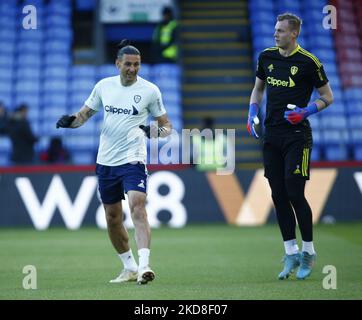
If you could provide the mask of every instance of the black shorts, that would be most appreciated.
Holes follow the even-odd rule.
[[[312,133],[310,132],[303,132],[293,133],[288,136],[264,136],[263,155],[263,159],[265,172],[264,174],[267,179],[286,179],[294,177],[300,177],[309,180],[310,157],[313,143],[312,137]]]

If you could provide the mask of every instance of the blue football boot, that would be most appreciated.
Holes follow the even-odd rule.
[[[306,252],[302,252],[300,262],[300,266],[298,270],[296,275],[297,279],[304,279],[310,275],[312,271],[312,269],[315,263],[316,258],[316,254],[311,255]]]
[[[280,274],[279,274],[278,278],[281,280],[287,279],[294,270],[295,269],[300,265],[300,257],[301,259],[300,253],[295,253],[297,254],[287,255],[287,254],[284,256],[282,261],[284,262],[284,268]]]

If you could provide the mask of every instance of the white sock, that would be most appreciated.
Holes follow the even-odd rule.
[[[314,255],[315,253],[313,242],[313,241],[308,242],[302,241],[302,251],[305,252],[306,252],[311,255]]]
[[[149,265],[149,261],[150,249],[146,248],[143,248],[138,250],[139,260],[139,269],[141,269]]]
[[[289,255],[297,254],[299,250],[296,240],[297,239],[291,239],[293,240],[284,241],[284,245],[286,254]]]
[[[121,254],[118,254],[118,255],[123,263],[125,269],[132,271],[137,271],[138,267],[133,255],[131,248],[130,250]]]

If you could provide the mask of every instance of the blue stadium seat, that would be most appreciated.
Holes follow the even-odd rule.
[[[253,46],[259,48],[264,48],[271,47],[275,45],[274,39],[270,36],[259,36],[255,38],[254,38],[253,42]]]
[[[96,7],[96,0],[76,0],[76,7],[77,11],[91,11],[95,9]]]
[[[54,106],[59,107],[63,109],[67,108],[69,103],[69,98],[68,100],[67,94],[55,93],[50,92],[45,90],[42,101],[42,105],[44,109],[50,107]]]
[[[42,58],[40,54],[32,53],[25,53],[21,55],[18,55],[16,62],[17,62],[17,66],[24,65],[31,66],[35,68],[40,68],[42,65]]]
[[[349,140],[349,135],[347,130],[345,129],[338,130],[336,129],[325,129],[327,130],[323,130],[322,135],[323,143],[326,145],[339,146],[348,144]]]
[[[276,21],[276,17],[270,13],[270,10],[266,9],[260,9],[254,10],[256,9],[251,9],[249,12],[249,17],[251,22],[253,26],[257,23],[262,22],[267,22],[267,23],[275,25]]]
[[[15,93],[17,93],[19,95],[25,94],[26,93],[39,94],[41,86],[41,85],[40,81],[35,81],[34,79],[32,80],[21,80],[16,82],[15,87]]]
[[[99,80],[108,77],[110,77],[119,75],[119,73],[117,70],[116,66],[113,64],[106,64],[98,67],[97,75],[97,79]]]
[[[362,161],[362,146],[358,145],[360,146],[354,146],[353,149],[354,160],[358,161]]]
[[[0,89],[1,97],[3,93],[6,94],[11,93],[13,88],[12,83],[9,81],[4,81],[0,82]]]
[[[348,160],[348,150],[346,146],[344,145],[340,145],[342,146],[326,146],[325,149],[325,157],[327,161],[343,161]]]
[[[90,95],[91,92],[88,90],[87,91],[79,92],[71,92],[70,97],[70,104],[71,112],[75,111],[73,110],[78,110],[79,108],[83,106],[84,102],[87,100]]]
[[[56,120],[58,119],[47,119],[47,121],[41,121],[40,123],[40,127],[39,131],[42,132],[42,136],[60,136],[69,135],[69,130],[66,130],[56,129]]]
[[[320,117],[316,116],[312,116],[308,118],[308,119],[313,130],[315,129],[319,129],[320,125]]]
[[[347,101],[346,104],[347,109],[346,110],[349,115],[362,115],[362,101],[355,101],[351,100],[353,101]]]
[[[14,60],[13,56],[6,54],[0,54],[0,68],[12,68],[13,64],[14,64]]]
[[[71,29],[69,28],[55,27],[53,28],[49,28],[46,32],[46,37],[49,41],[49,39],[54,39],[66,41],[71,42],[73,38],[73,34]]]
[[[71,150],[87,150],[87,151],[96,149],[95,148],[95,140],[93,136],[86,135],[81,131],[80,127],[77,131],[71,132],[71,133],[67,135],[67,139],[64,141],[67,147]]]
[[[93,81],[96,81],[93,79],[96,79],[96,66],[92,65],[73,65],[71,69],[71,76],[73,79],[78,78],[84,78],[89,79]]]
[[[362,128],[360,127],[361,128],[352,129],[351,132],[351,145],[356,146],[362,146]]]
[[[94,164],[96,160],[96,151],[80,151],[74,150],[76,151],[72,152],[72,162],[75,164],[81,165]]]
[[[273,38],[275,23],[264,21],[266,22],[259,22],[255,24],[253,24],[252,29],[253,39],[255,39],[260,36],[267,36],[271,37],[271,40],[273,40]]]
[[[72,11],[71,5],[72,5],[70,1],[58,0],[52,0],[48,6],[47,7],[47,12],[49,15],[54,14],[58,14],[66,16],[70,16]]]
[[[2,153],[6,153],[11,151],[11,143],[10,139],[6,136],[0,136],[0,154]]]
[[[23,40],[25,41],[20,41],[17,45],[17,52],[19,53],[34,54],[39,55],[42,53],[43,49],[43,44],[41,41],[33,40]]]
[[[42,29],[20,29],[19,38],[20,41],[42,41],[44,37],[44,33]]]
[[[46,82],[48,78],[49,79],[62,79],[65,81],[69,80],[68,79],[69,73],[69,68],[60,66],[56,66],[48,65],[44,70],[44,77]]]
[[[327,76],[329,80],[330,86],[333,87],[339,87],[340,89],[341,85],[341,81],[339,76],[338,75],[328,74],[327,75]]]
[[[313,146],[311,156],[311,161],[318,161],[322,160],[322,154],[321,147],[317,146]]]
[[[70,46],[70,42],[65,41],[61,40],[48,40],[43,44],[44,46],[44,51],[49,54],[50,53],[70,54],[70,50],[71,50]]]
[[[7,16],[14,17],[14,19],[18,12],[17,2],[13,0],[11,1],[4,1],[0,2],[0,11],[1,17]]]
[[[74,79],[70,84],[70,92],[77,92],[81,91],[85,92],[89,91],[89,95],[93,89],[95,84],[96,84],[94,80],[92,79],[82,78],[84,79]]]
[[[17,81],[21,81],[22,79],[27,80],[33,80],[40,81],[41,73],[41,69],[39,68],[34,68],[30,66],[25,66],[27,67],[20,67],[16,69],[15,74],[15,78]]]
[[[10,92],[0,92],[0,101],[4,104],[6,108],[12,107],[13,105],[13,96],[12,91]]]
[[[348,88],[350,89],[345,89],[344,93],[344,97],[347,101],[349,100],[351,101],[356,100],[361,101],[362,99],[362,90],[359,88]]]
[[[2,42],[6,41],[13,42],[16,40],[17,36],[17,34],[16,29],[0,29],[0,41]]]
[[[346,109],[344,103],[340,101],[341,102],[339,102],[336,101],[327,108],[322,111],[321,115],[324,117],[330,116],[334,116],[343,117],[345,114]],[[344,120],[341,121],[344,122]]]
[[[258,9],[273,11],[274,9],[274,5],[273,1],[255,0],[251,1],[250,0],[248,4],[250,9],[251,10],[260,10]]]
[[[327,62],[332,62],[332,63],[336,61],[336,57],[335,52],[327,49],[320,49],[314,48],[311,53],[317,57],[322,63],[322,64]]]
[[[61,66],[67,68],[69,67],[71,63],[71,59],[70,55],[66,54],[62,54],[58,53],[59,54],[50,54],[45,56],[45,65],[48,66]]]
[[[49,80],[45,82],[44,81],[43,88],[46,92],[51,92],[55,93],[56,92],[60,94],[66,94],[68,88],[68,84],[67,81],[54,79],[53,80]]]
[[[323,65],[325,71],[327,75],[327,77],[332,74],[334,75],[338,74],[337,66],[335,62],[324,62]]]
[[[299,1],[281,0],[277,0],[273,2],[277,8],[284,8],[289,12],[293,12],[300,11],[301,6]]]
[[[347,125],[347,121],[345,116],[343,115],[338,115],[340,116],[324,114],[321,120],[321,128],[324,129],[344,129],[348,128]],[[327,112],[328,108],[324,111]]]
[[[153,78],[154,80],[160,78],[179,78],[181,74],[181,71],[179,66],[178,65],[170,64],[157,64],[153,66],[152,70]]]
[[[14,97],[14,103],[16,106],[24,103],[28,105],[30,110],[35,109],[39,109],[40,105],[40,98],[39,94],[27,93],[19,93],[21,94],[16,94]],[[38,114],[37,110],[33,112],[36,114]]]
[[[348,118],[349,128],[352,129],[362,129],[362,113],[361,115],[357,115],[351,116]]]
[[[165,78],[154,78],[154,80],[153,82],[158,86],[161,91],[162,92],[166,90],[180,90],[180,85],[181,87],[180,81],[176,80],[178,79],[172,78],[167,79]]]
[[[31,124],[36,123],[38,123],[38,121],[40,117],[41,113],[39,108],[30,106],[30,104],[27,100],[27,105],[29,106],[28,117],[28,118],[31,123]]]
[[[58,14],[51,14],[46,17],[46,23],[47,27],[65,28],[70,29],[71,27],[71,17],[69,16],[65,16]]]
[[[44,5],[44,0],[23,0],[22,3],[23,6],[28,5],[32,5],[36,7],[37,8],[43,7]]]
[[[54,105],[50,105],[44,107],[42,111],[42,119],[43,117],[44,121],[47,121],[47,119],[57,119],[61,116],[68,113],[67,106],[58,106],[58,104]]]
[[[7,41],[3,40],[1,41],[0,42],[0,55],[6,55],[13,56],[15,52],[16,47],[15,46],[15,42],[11,41]]]
[[[143,63],[142,62],[141,67],[139,73],[140,76],[145,79],[149,81],[152,81],[151,76],[152,78],[151,66],[147,64]]]

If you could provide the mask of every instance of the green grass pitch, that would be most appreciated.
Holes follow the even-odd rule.
[[[362,224],[338,224],[334,225],[317,225],[314,230],[315,244],[318,254],[317,263],[311,277],[306,280],[296,280],[294,276],[290,279],[283,281],[277,280],[277,275],[282,269],[281,258],[284,253],[278,226],[268,225],[262,227],[242,228],[224,225],[192,225],[182,229],[161,228],[152,230],[152,238],[151,265],[156,273],[155,281],[143,287],[134,283],[118,284],[109,284],[109,280],[118,275],[122,265],[112,248],[106,231],[93,228],[83,228],[77,231],[70,231],[54,228],[41,232],[28,229],[0,229],[0,299],[95,299],[170,300],[239,299],[362,299]],[[24,276],[22,272],[24,265],[35,265],[37,272],[37,290],[24,290],[22,284]],[[337,289],[324,289],[322,283],[326,274],[322,272],[324,265],[334,265],[337,270]],[[134,250],[133,231],[130,236]]]

